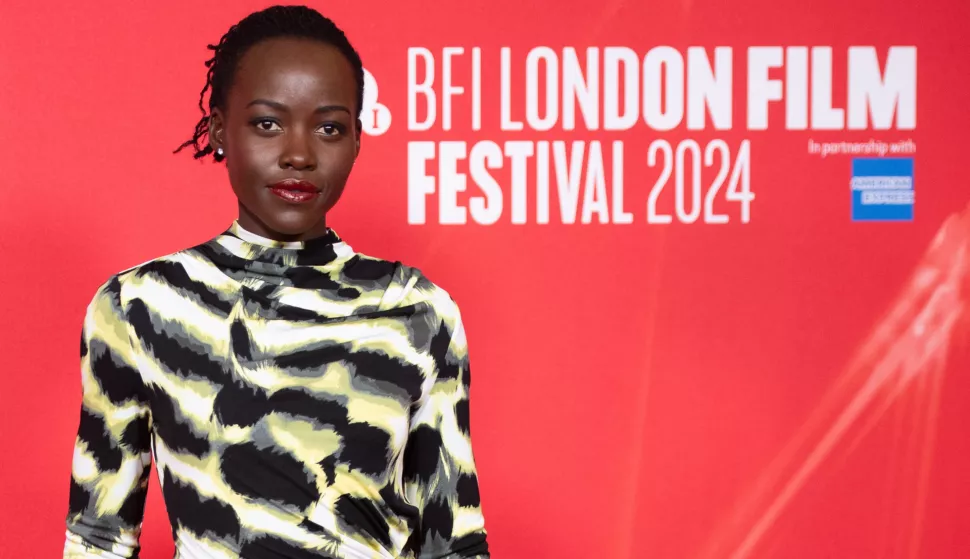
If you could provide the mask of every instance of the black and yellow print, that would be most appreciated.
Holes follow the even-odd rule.
[[[83,402],[74,454],[65,558],[136,558],[152,458],[157,467],[179,557],[184,559],[233,558],[484,558],[489,556],[470,436],[469,402],[470,372],[466,340],[459,309],[450,296],[414,268],[357,254],[331,230],[326,237],[298,243],[271,242],[234,225],[210,242],[120,272],[99,288],[85,316],[81,349]]]

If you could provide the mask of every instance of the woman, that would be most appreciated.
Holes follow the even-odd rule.
[[[358,54],[333,22],[306,7],[274,7],[248,16],[223,35],[208,65],[209,105],[189,142],[197,157],[224,161],[239,204],[239,219],[213,240],[117,274],[98,289],[85,317],[82,348],[83,405],[75,451],[64,557],[137,557],[150,464],[154,456],[180,558],[296,558],[489,557],[469,431],[469,363],[460,312],[448,294],[410,267],[357,254],[327,224],[326,215],[339,198],[360,149],[363,68]]]

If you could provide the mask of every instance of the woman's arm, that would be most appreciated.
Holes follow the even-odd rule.
[[[419,558],[471,558],[480,559],[489,557],[484,520],[480,502],[478,478],[471,444],[469,410],[470,370],[465,333],[458,308],[449,300],[438,334],[433,338],[431,350],[436,363],[437,374],[431,388],[412,416],[409,439],[405,453],[405,489],[408,500],[420,510]]]
[[[116,277],[100,287],[87,309],[83,327],[81,351],[82,403],[78,432],[74,449],[69,507],[64,555],[65,559],[99,558],[106,559],[137,557],[151,460],[150,445],[150,416],[148,398],[134,358],[121,296],[121,281]]]

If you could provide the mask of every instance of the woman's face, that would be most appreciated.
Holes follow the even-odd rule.
[[[360,129],[356,116],[357,83],[351,63],[334,47],[314,40],[281,38],[264,41],[251,47],[240,60],[223,109],[215,108],[212,113],[210,145],[223,148],[230,182],[239,202],[239,222],[246,229],[263,236],[280,240],[303,240],[322,235],[327,229],[325,215],[339,199],[359,151]]]

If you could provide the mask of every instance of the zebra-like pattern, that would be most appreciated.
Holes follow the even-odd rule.
[[[489,558],[470,434],[469,407],[470,374],[466,340],[459,309],[450,296],[414,268],[358,254],[331,230],[326,237],[298,243],[278,242],[254,235],[235,224],[211,241],[118,273],[98,289],[85,315],[81,349],[83,400],[74,454],[64,557],[75,558],[137,558],[149,470],[154,457],[176,543],[176,556],[184,559],[235,558]]]

